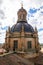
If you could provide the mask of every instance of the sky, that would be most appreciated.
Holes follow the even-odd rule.
[[[35,26],[36,28],[37,26],[38,34],[39,43],[43,43],[43,0],[0,0],[0,43],[4,43],[5,42],[6,30],[8,30],[9,25],[11,28],[12,26],[12,25],[16,24],[17,20],[17,12],[21,7],[21,3],[23,3],[24,10],[25,8],[27,12],[27,19],[28,23],[32,25],[35,30]]]

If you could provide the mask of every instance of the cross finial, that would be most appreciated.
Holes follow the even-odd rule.
[[[23,0],[21,3],[21,7],[23,7]]]

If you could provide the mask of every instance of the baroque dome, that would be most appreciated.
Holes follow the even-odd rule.
[[[24,32],[28,32],[33,33],[34,31],[33,27],[29,24],[28,24],[26,19],[27,13],[27,12],[23,7],[22,5],[21,9],[19,9],[18,13],[17,11],[18,19],[16,24],[12,26],[11,31],[12,32],[21,32],[22,30],[22,25],[24,29]]]
[[[22,25],[24,28],[24,32],[28,32],[33,33],[34,31],[33,27],[29,24],[27,22],[21,21],[16,24],[12,26],[11,31],[12,32],[21,32],[22,30]]]

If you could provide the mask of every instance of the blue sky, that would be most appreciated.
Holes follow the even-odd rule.
[[[17,12],[21,7],[21,2],[23,2],[23,7],[26,9],[27,13],[27,19],[28,23],[32,25],[35,30],[35,25],[37,27],[39,40],[40,43],[43,43],[43,0],[0,0],[0,43],[4,43],[5,41],[5,37],[6,31],[10,25],[10,27],[13,27],[11,26],[17,22]]]

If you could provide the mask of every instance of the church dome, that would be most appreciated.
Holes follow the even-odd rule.
[[[21,32],[22,28],[23,25],[24,31],[25,32],[29,32],[33,33],[34,31],[33,27],[29,24],[28,24],[26,19],[27,13],[25,9],[24,9],[22,5],[21,10],[20,8],[17,14],[18,14],[18,19],[16,24],[12,26],[11,31],[12,32]]]
[[[24,28],[24,32],[28,32],[33,33],[34,31],[33,27],[29,24],[27,22],[21,21],[19,22],[15,25],[12,26],[11,31],[12,32],[21,32],[22,30],[22,25]]]

